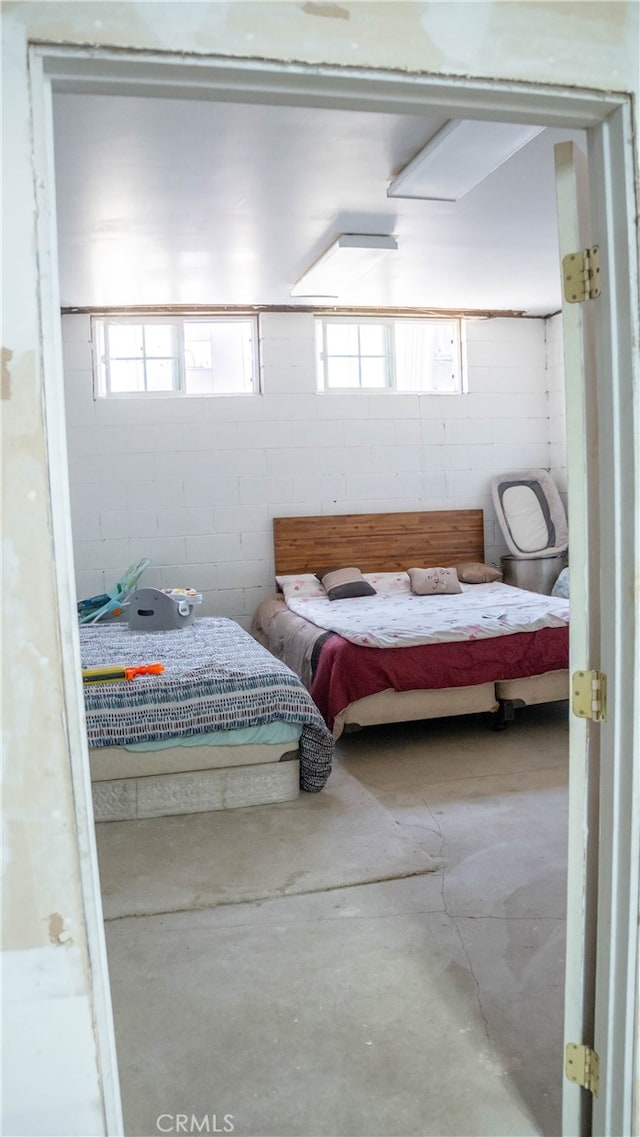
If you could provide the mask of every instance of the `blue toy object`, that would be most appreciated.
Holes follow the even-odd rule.
[[[77,609],[80,624],[94,623],[104,618],[114,617],[121,614],[125,605],[134,589],[143,572],[150,563],[150,558],[143,558],[136,563],[129,566],[109,593],[101,594],[78,602]]]

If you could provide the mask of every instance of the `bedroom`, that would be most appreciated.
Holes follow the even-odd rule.
[[[507,550],[496,520],[489,479],[502,470],[549,467],[562,492],[567,485],[552,143],[572,137],[584,145],[581,133],[547,129],[456,204],[385,198],[390,173],[402,167],[443,124],[443,119],[320,109],[209,103],[62,95],[54,103],[62,304],[65,309],[172,304],[267,307],[259,316],[262,395],[209,399],[93,399],[90,312],[66,311],[63,327],[72,518],[78,597],[105,592],[125,565],[147,555],[151,560],[141,583],[156,587],[193,586],[204,596],[198,616],[229,616],[247,628],[259,603],[273,591],[272,517],[281,515],[482,508],[485,557],[497,563]],[[339,231],[369,231],[396,232],[400,253],[409,246],[406,267],[373,269],[350,287],[343,306],[470,313],[462,320],[465,391],[437,394],[346,389],[318,394],[314,319],[308,300],[289,297],[291,283]],[[136,864],[136,846],[117,826],[100,836],[109,918],[194,903],[183,899],[172,873],[164,881],[171,903],[162,900],[160,877],[139,897],[117,865]],[[542,797],[559,801],[559,842],[564,841],[557,781],[567,727],[552,707],[548,748],[553,776]],[[503,769],[504,758],[490,761],[484,722],[451,739],[452,749],[483,732],[477,770]],[[367,866],[370,879],[393,875],[396,860],[393,849]],[[229,869],[228,891],[247,896],[249,885]],[[518,262],[533,266],[525,290],[514,283]],[[410,731],[405,744],[412,764],[420,741]],[[324,176],[322,155],[331,144],[333,163]],[[468,271],[488,256],[495,271]],[[140,871],[149,879],[146,849],[140,849]],[[419,266],[424,260],[433,265],[424,284]],[[556,968],[559,926],[552,920]],[[201,896],[214,897],[215,889],[202,883]],[[389,734],[381,732],[378,745],[388,749]],[[110,861],[114,841],[123,860]],[[537,738],[545,717],[530,727]],[[551,1108],[558,1109],[557,1079]]]
[[[181,27],[180,34],[176,34],[176,36],[175,40],[172,40],[172,44],[174,41],[177,45],[177,43],[183,44],[185,40],[189,40],[189,36],[185,34],[181,24]],[[110,21],[108,18],[107,22],[109,26],[108,28],[105,28],[105,32],[101,33],[98,37],[99,41],[102,35],[102,39],[106,42],[108,42],[106,38],[106,36],[110,34],[113,35],[113,29],[110,25]],[[296,9],[291,9],[291,13],[295,16],[296,16]],[[280,47],[279,50],[275,50],[275,55],[279,55],[280,51]],[[44,873],[44,877],[48,879],[48,875],[47,874],[49,870],[46,870],[48,871]],[[44,611],[48,611],[48,605],[45,605]],[[65,564],[65,558],[61,559],[61,563]],[[118,563],[117,567],[119,568],[122,567],[122,564]],[[146,40],[144,40],[144,34],[142,37],[142,42],[146,42]],[[501,73],[500,72],[500,69],[498,66],[497,74]],[[22,218],[22,214],[20,214],[20,210],[18,208],[18,213]],[[114,42],[119,41],[116,35],[116,40],[110,42]],[[47,39],[47,34],[45,34],[43,39]],[[593,73],[591,72],[590,71],[589,76],[591,78]],[[61,911],[65,911],[65,907],[61,908]],[[531,74],[529,72],[525,72],[526,76],[527,75]],[[355,58],[359,59],[360,57],[358,54]],[[322,22],[316,22],[319,26]],[[494,60],[494,64],[497,64],[497,60]],[[60,550],[58,547],[58,555],[60,554]],[[26,615],[25,613],[25,623],[26,621],[27,613]],[[18,67],[18,72],[22,73]],[[53,656],[57,655],[55,654],[57,653],[53,652]],[[598,78],[597,76],[596,81],[598,84]],[[542,77],[546,77],[544,73]],[[20,98],[22,98],[22,94],[20,94]],[[51,392],[50,391],[49,394],[49,398],[51,394]],[[365,58],[367,58],[366,53],[365,54]],[[23,293],[25,291],[24,287],[23,289]],[[42,587],[41,592],[44,591]],[[127,35],[130,34],[127,31]],[[491,56],[491,59],[493,59],[493,56]],[[68,955],[68,952],[64,954]],[[127,40],[126,42],[131,42]],[[177,33],[177,29],[176,27],[176,31]],[[27,544],[28,546],[28,542],[27,540]],[[22,546],[19,547],[22,548]],[[55,731],[52,732],[55,733]],[[235,9],[238,10],[240,9]],[[580,35],[579,38],[580,40]],[[517,66],[516,69],[517,71]],[[583,73],[586,74],[588,73]],[[28,146],[27,149],[28,151]],[[24,225],[23,228],[24,230]],[[31,529],[30,532],[31,534]],[[73,720],[73,715],[72,718]]]

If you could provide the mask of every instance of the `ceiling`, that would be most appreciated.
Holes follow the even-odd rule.
[[[553,144],[570,138],[585,146],[583,132],[546,128],[512,158],[454,204],[386,197],[389,182],[447,121],[447,114],[420,116],[315,108],[120,96],[57,94],[53,99],[61,300],[63,308],[147,305],[307,305],[309,300],[291,298],[289,289],[340,233],[394,234],[399,249],[349,287],[332,305],[514,311],[545,315],[560,308],[560,278],[556,238]]]

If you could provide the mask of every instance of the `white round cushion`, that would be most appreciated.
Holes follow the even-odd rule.
[[[531,553],[547,549],[552,542],[545,517],[536,494],[529,486],[521,484],[507,487],[502,494],[502,506],[514,543],[522,552]]]

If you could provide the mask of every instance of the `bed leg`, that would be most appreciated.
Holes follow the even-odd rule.
[[[519,707],[526,706],[524,700],[518,699],[513,700],[505,699],[498,699],[499,707],[497,711],[494,715],[493,724],[493,729],[497,731],[501,731],[506,729],[507,725],[515,720],[515,710]]]

